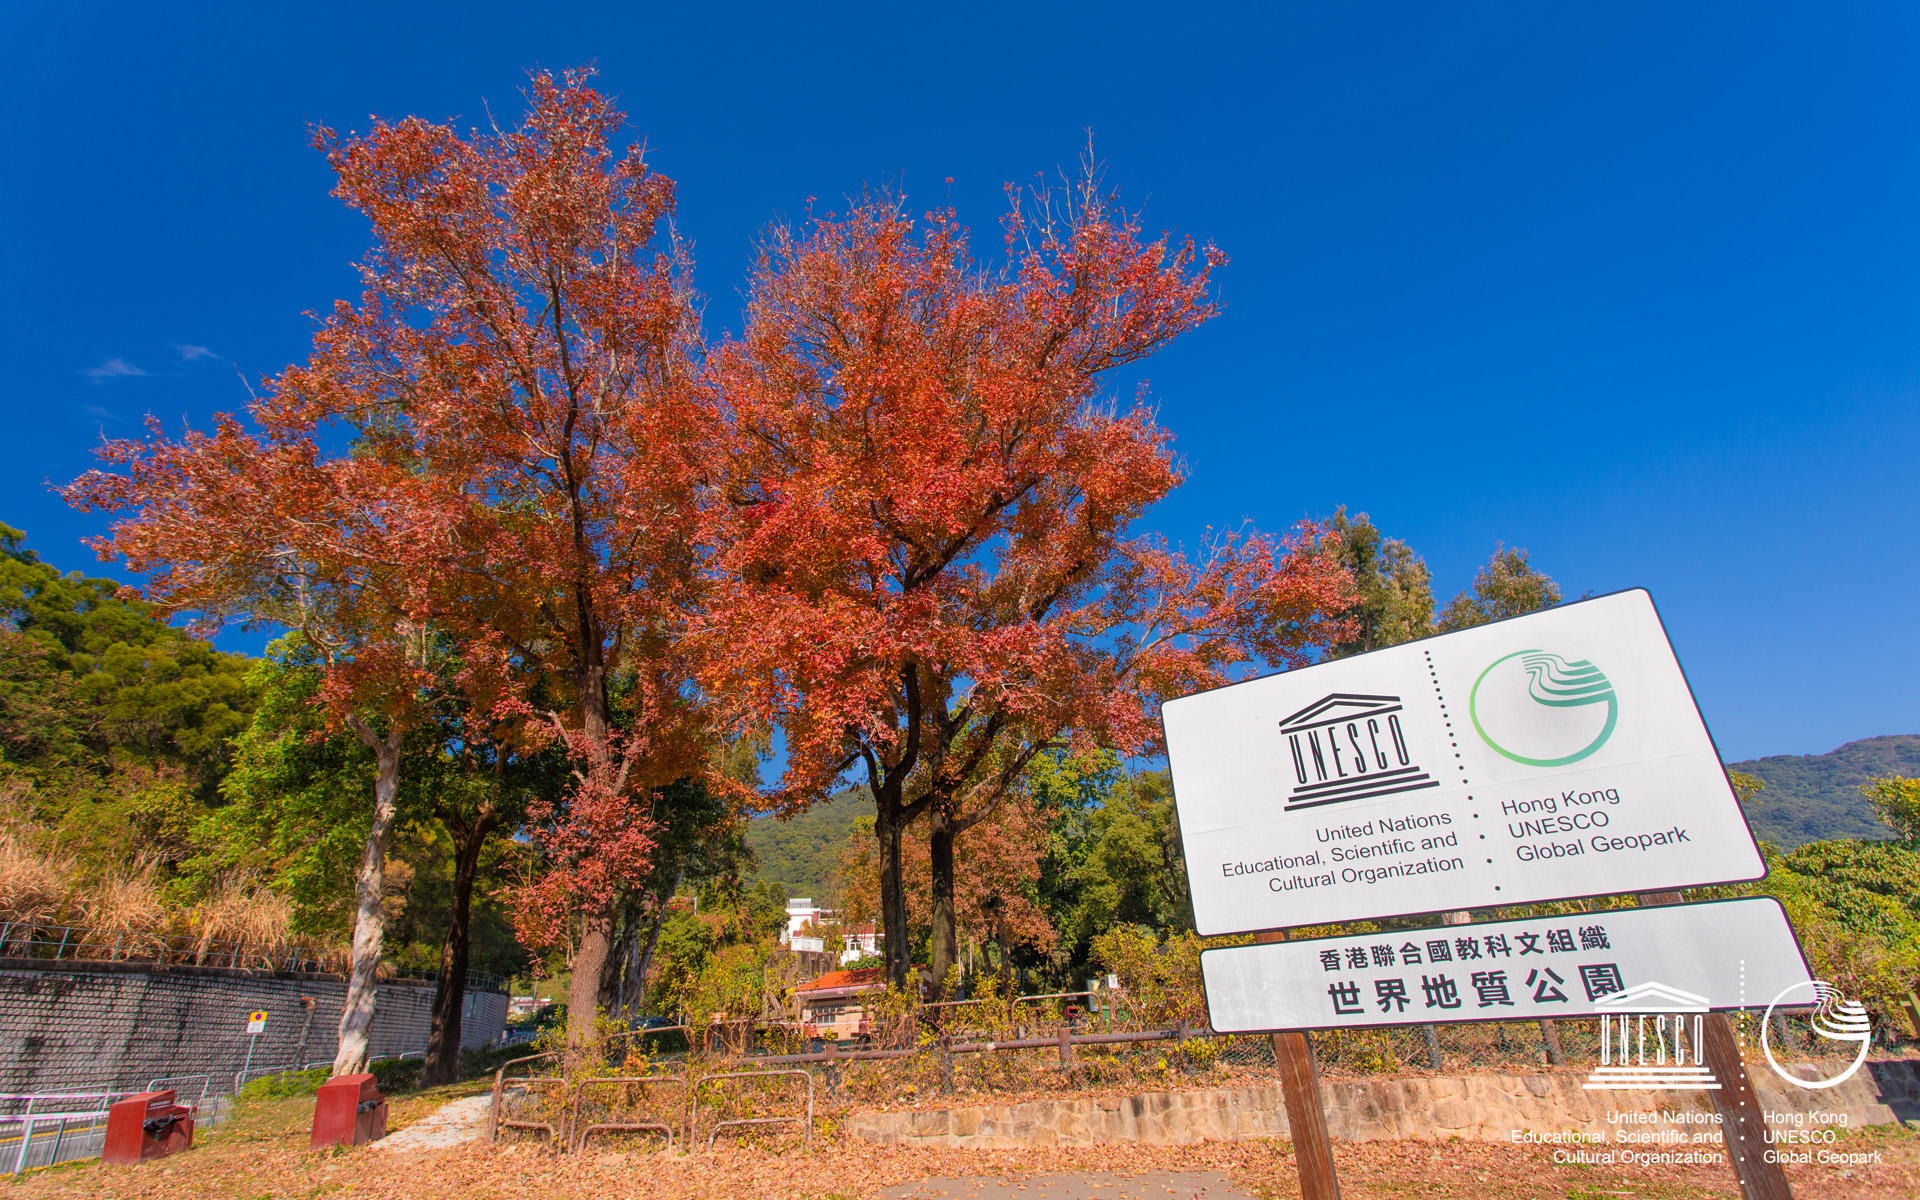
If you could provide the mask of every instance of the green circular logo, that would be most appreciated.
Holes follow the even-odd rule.
[[[1476,733],[1490,748],[1509,760],[1535,767],[1560,767],[1580,761],[1595,753],[1610,737],[1617,723],[1618,701],[1613,685],[1599,668],[1584,660],[1572,661],[1542,650],[1525,650],[1502,656],[1482,671],[1470,692],[1469,711]],[[1587,707],[1605,703],[1604,724]],[[1516,659],[1520,661],[1495,675],[1496,670]],[[1494,677],[1484,699],[1481,689]],[[1501,740],[1488,730],[1491,724]]]

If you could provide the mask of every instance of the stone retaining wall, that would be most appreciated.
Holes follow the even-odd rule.
[[[0,958],[0,1092],[24,1092],[94,1087],[103,1090],[141,1088],[153,1078],[213,1074],[215,1091],[227,1091],[248,1057],[247,1015],[255,1010],[268,1012],[266,1028],[253,1047],[254,1068],[330,1060],[335,1052],[346,983],[332,974],[264,972],[132,962],[43,961]],[[381,1058],[425,1049],[430,1030],[433,983],[395,979],[379,985],[372,1035],[372,1055]],[[503,993],[468,991],[462,1019],[462,1046],[474,1049],[498,1038],[504,1027],[508,999]]]
[[[848,1118],[847,1133],[874,1143],[990,1149],[1128,1142],[1175,1144],[1288,1136],[1288,1125],[1279,1086],[1272,1085],[1121,1096],[1100,1096],[927,1111],[860,1113]],[[1605,1132],[1623,1128],[1607,1117],[1622,1112],[1712,1113],[1711,1099],[1699,1092],[1585,1090],[1583,1073],[1395,1078],[1322,1084],[1321,1093],[1333,1137],[1345,1140],[1459,1137],[1472,1140],[1509,1141],[1515,1130]],[[1920,1121],[1920,1061],[1874,1061],[1848,1082],[1825,1092],[1794,1088],[1772,1077],[1755,1077],[1755,1086],[1769,1110],[1842,1112],[1851,1126]],[[1634,1129],[1712,1130],[1718,1127],[1682,1119]]]

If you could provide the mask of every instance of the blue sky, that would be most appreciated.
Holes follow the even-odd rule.
[[[1221,277],[1226,314],[1151,363],[1151,386],[1193,476],[1153,523],[1180,542],[1245,517],[1270,528],[1347,503],[1424,554],[1444,596],[1466,585],[1498,541],[1525,547],[1570,593],[1649,587],[1727,757],[1822,752],[1855,737],[1920,731],[1916,540],[1920,447],[1920,12],[1907,6],[1597,5],[1028,6],[978,10],[889,6],[465,5],[11,6],[1,18],[0,351],[9,367],[0,513],[54,562],[96,570],[78,539],[102,528],[45,490],[85,469],[98,436],[131,433],[144,413],[198,423],[245,402],[237,370],[259,377],[304,355],[312,312],[351,292],[365,228],[334,201],[306,127],[412,114],[471,123],[517,114],[524,70],[596,62],[678,192],[715,330],[735,323],[751,240],[768,221],[877,183],[899,183],[919,206],[954,202],[990,250],[1002,184],[1072,166],[1091,127],[1110,179],[1154,226],[1214,240],[1234,258]]]

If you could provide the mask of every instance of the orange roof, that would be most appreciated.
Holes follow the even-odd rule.
[[[803,992],[871,986],[884,987],[884,968],[873,967],[854,970],[831,971],[811,981],[802,984],[795,990]]]

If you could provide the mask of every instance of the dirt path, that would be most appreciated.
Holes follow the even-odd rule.
[[[485,1137],[491,1101],[491,1095],[481,1095],[451,1101],[423,1119],[372,1144],[370,1149],[386,1152],[444,1148],[478,1141]]]

